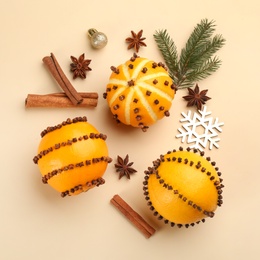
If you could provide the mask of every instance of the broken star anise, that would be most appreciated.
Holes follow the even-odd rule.
[[[197,83],[193,91],[191,88],[188,88],[189,95],[182,97],[187,101],[188,101],[187,105],[188,107],[192,106],[196,106],[198,110],[201,110],[203,105],[210,99],[211,99],[210,97],[206,96],[208,90],[204,90],[200,91],[199,88],[198,84]]]
[[[143,42],[146,38],[142,37],[143,30],[141,30],[137,33],[136,33],[132,31],[131,30],[132,37],[129,37],[124,40],[128,43],[129,43],[128,48],[129,49],[134,48],[136,52],[138,52],[141,46],[146,46],[144,47],[148,46]]]
[[[129,155],[127,154],[124,160],[121,156],[117,156],[117,163],[115,163],[116,172],[119,172],[119,179],[121,179],[124,175],[129,179],[130,179],[130,175],[136,172],[137,172],[134,168],[130,167],[133,165],[133,162],[130,162],[129,164]]]
[[[73,56],[70,57],[72,61],[72,63],[70,65],[70,69],[73,73],[73,79],[79,77],[83,79],[87,78],[86,77],[86,72],[92,70],[89,66],[91,60],[87,59],[85,61],[84,53],[81,55],[80,55],[78,59]]]

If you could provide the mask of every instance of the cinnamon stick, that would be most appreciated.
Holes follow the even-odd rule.
[[[53,53],[51,53],[51,56],[47,56],[43,58],[43,61],[59,85],[64,91],[70,100],[74,105],[80,104],[83,100],[83,99],[80,95],[72,85],[62,70]]]
[[[114,195],[114,197],[109,201],[131,221],[144,235],[147,238],[151,237],[155,232],[155,229],[151,226],[134,210],[118,195]]]
[[[34,94],[28,94],[26,99],[25,102],[25,108],[42,107],[58,108],[77,107],[96,107],[98,102],[98,93],[92,92],[81,92],[79,93],[82,98],[82,102],[79,104],[75,105],[73,104],[65,93],[53,93],[44,95]]]

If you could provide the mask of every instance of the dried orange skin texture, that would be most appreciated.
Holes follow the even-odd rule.
[[[146,128],[153,124],[164,117],[169,116],[169,112],[175,94],[175,90],[173,82],[169,75],[165,66],[161,63],[156,63],[145,58],[135,57],[113,69],[106,88],[105,98],[106,97],[109,107],[116,120],[121,123],[135,127]]]
[[[98,132],[96,128],[87,122],[79,122],[67,124],[61,127],[49,132],[42,137],[38,149],[38,154],[35,161],[38,165],[42,176],[43,182],[47,183],[64,196],[69,195],[77,195],[94,187],[104,183],[102,177],[106,170],[108,164],[111,160],[108,155],[108,149],[105,140],[106,140],[106,136]]]
[[[149,200],[149,204],[152,210],[155,210],[155,214],[164,219],[166,223],[172,223],[172,225],[187,226],[204,221],[206,217],[213,217],[216,209],[223,203],[222,198],[222,188],[224,187],[220,178],[221,174],[215,166],[215,162],[212,163],[209,158],[205,158],[201,155],[190,151],[184,151],[183,150],[170,152],[163,156],[155,162],[155,166],[146,171],[147,175],[144,184],[146,199]]]

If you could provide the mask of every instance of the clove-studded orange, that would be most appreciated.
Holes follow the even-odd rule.
[[[175,86],[167,71],[166,67],[162,62],[157,63],[148,59],[140,57],[135,54],[131,59],[122,64],[117,67],[111,66],[112,73],[109,79],[104,96],[107,100],[109,107],[117,122],[121,122],[124,124],[140,128],[144,131],[146,131],[148,127],[164,117],[170,115],[169,109],[170,110],[175,93]]]
[[[76,195],[88,190],[105,182],[102,177],[108,165],[112,160],[108,155],[108,149],[106,143],[106,135],[99,132],[94,126],[87,122],[87,117],[78,117],[73,119],[68,119],[60,124],[55,126],[46,128],[41,134],[42,138],[38,148],[38,153],[33,159],[36,164],[38,164],[42,177],[43,183],[47,183],[55,189],[60,192],[62,197],[69,195]]]
[[[150,208],[159,219],[164,219],[165,223],[171,223],[172,226],[176,225],[180,227],[193,225],[200,222],[204,222],[206,217],[213,217],[217,207],[223,203],[222,192],[223,185],[219,170],[215,163],[209,157],[205,158],[204,153],[198,154],[196,150],[187,149],[187,152],[181,148],[179,151],[174,150],[169,152],[153,162],[153,167],[149,167],[146,173],[144,184],[144,192],[146,199]]]

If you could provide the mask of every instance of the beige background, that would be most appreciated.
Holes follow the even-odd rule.
[[[0,0],[0,35],[1,139],[1,177],[0,258],[4,260],[29,259],[117,259],[225,259],[259,259],[259,207],[260,201],[259,182],[259,93],[260,46],[259,23],[260,2],[256,0],[208,1],[134,0],[128,1],[48,0],[44,1],[28,0]],[[155,218],[146,205],[142,190],[143,172],[159,155],[182,145],[180,139],[176,139],[177,129],[180,125],[181,113],[187,111],[186,104],[181,97],[188,92],[179,90],[172,105],[170,117],[162,120],[144,133],[136,129],[116,125],[107,109],[106,101],[102,97],[110,72],[110,66],[121,64],[132,56],[133,50],[128,50],[124,39],[129,36],[131,30],[138,31],[143,28],[147,47],[140,49],[139,55],[158,61],[163,61],[153,38],[154,30],[167,29],[180,51],[195,25],[203,18],[216,21],[217,28],[216,33],[221,33],[228,42],[218,54],[224,63],[214,75],[199,83],[201,89],[209,89],[208,95],[213,98],[207,104],[209,110],[224,123],[219,149],[205,150],[206,154],[215,160],[223,173],[225,187],[223,206],[218,209],[214,218],[192,228],[186,229],[171,228]],[[128,181],[125,177],[119,181],[112,162],[105,173],[106,184],[79,196],[62,199],[58,193],[42,183],[38,169],[32,160],[36,152],[42,130],[48,126],[57,124],[68,118],[87,115],[88,121],[108,136],[107,142],[111,157],[115,160],[117,155],[124,156],[128,153],[138,172]],[[77,56],[83,53],[91,60],[91,69],[86,80],[78,79],[72,82],[78,91],[97,91],[100,95],[98,107],[94,109],[25,109],[24,101],[28,93],[44,94],[60,91],[42,62],[42,57],[54,53],[67,76],[72,80],[72,75],[69,71],[70,55]],[[158,230],[155,235],[148,240],[122,216],[109,202],[114,194],[119,194]],[[85,32],[92,27],[107,33],[109,44],[103,50],[92,50]]]

